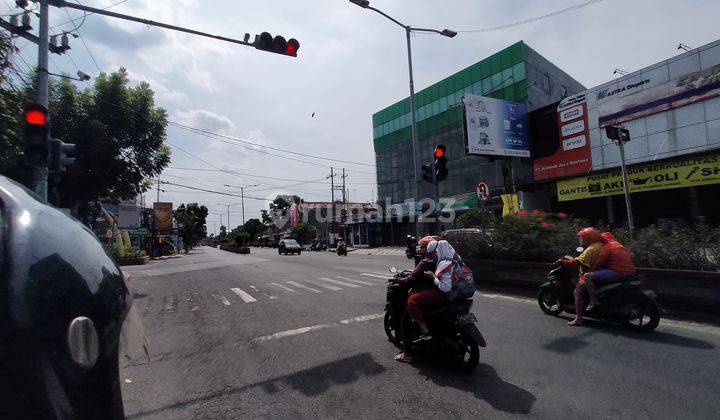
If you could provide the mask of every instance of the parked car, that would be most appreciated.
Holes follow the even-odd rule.
[[[95,235],[78,221],[42,201],[34,194],[8,178],[0,176],[0,378],[0,419],[27,418],[122,419],[124,415],[119,376],[119,344],[121,329],[133,300],[119,268],[105,251]]]
[[[278,254],[292,254],[296,253],[299,255],[301,254],[302,248],[300,244],[296,240],[292,239],[281,239],[278,244]]]

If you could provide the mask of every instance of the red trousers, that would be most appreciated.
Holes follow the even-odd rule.
[[[447,302],[447,294],[441,291],[436,287],[432,287],[431,289],[415,293],[408,297],[407,304],[407,309],[413,321],[417,324],[426,322],[425,314],[431,309]]]

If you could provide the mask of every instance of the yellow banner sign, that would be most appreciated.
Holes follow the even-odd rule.
[[[668,189],[720,183],[720,154],[646,165],[628,168],[629,189],[631,193],[638,192]],[[624,193],[623,181],[621,171],[615,171],[558,181],[557,185],[558,201],[566,201],[613,195],[619,195]]]
[[[503,216],[508,216],[515,215],[519,211],[518,194],[502,194],[501,198],[503,202]]]

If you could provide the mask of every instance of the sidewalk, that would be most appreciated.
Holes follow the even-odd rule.
[[[376,248],[361,248],[350,250],[353,254],[358,255],[378,255],[401,256],[405,256],[405,247],[378,247]]]

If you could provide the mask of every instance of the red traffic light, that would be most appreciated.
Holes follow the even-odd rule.
[[[287,42],[286,54],[295,57],[297,56],[297,52],[299,48],[299,43],[296,39],[292,38]]]
[[[26,122],[30,125],[37,126],[47,126],[47,113],[45,110],[32,107],[26,110],[25,114],[25,118]]]
[[[299,42],[293,38],[288,41],[282,36],[278,35],[274,37],[269,32],[264,32],[256,36],[253,46],[257,49],[269,52],[296,57],[299,46]]]
[[[446,148],[443,144],[436,146],[435,150],[434,151],[434,155],[435,159],[441,158],[445,156]]]

